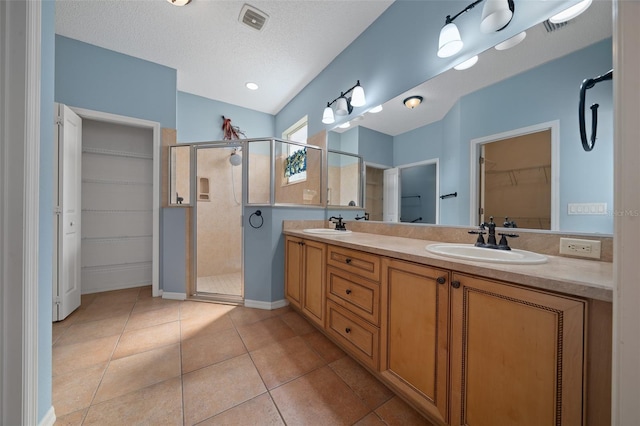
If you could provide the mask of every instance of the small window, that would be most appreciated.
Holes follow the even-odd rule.
[[[285,168],[285,177],[287,183],[301,182],[306,180],[306,147],[289,144],[287,150],[287,156]],[[283,139],[306,144],[308,135],[308,121],[307,116],[306,115],[283,133]]]

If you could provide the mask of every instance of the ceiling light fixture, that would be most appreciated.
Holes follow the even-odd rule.
[[[382,105],[378,105],[378,106],[372,108],[367,112],[373,113],[377,113],[382,111],[383,110],[383,106]]]
[[[505,50],[506,50],[515,46],[524,40],[526,36],[526,32],[524,31],[520,33],[519,33],[512,37],[500,43],[495,46],[495,49],[500,51]]]
[[[469,59],[455,66],[454,65],[454,69],[459,70],[465,70],[472,67],[473,66],[477,63],[478,59],[478,55],[474,56]]]
[[[339,125],[338,127],[343,129],[351,127],[350,126],[350,122],[348,121],[344,123]]]
[[[192,1],[190,0],[166,0],[171,4],[177,6],[184,6],[190,3]]]
[[[341,95],[332,101],[328,102],[323,112],[322,124],[332,124],[335,122],[335,118],[334,114],[338,116],[345,116],[351,114],[354,107],[360,107],[366,105],[366,100],[364,90],[357,79],[357,83],[346,91],[339,94]],[[335,113],[331,107],[334,103],[336,104],[335,109]],[[352,96],[348,97],[349,93]]]
[[[561,12],[549,18],[549,21],[554,24],[557,24],[568,21],[576,17],[585,11],[591,4],[593,0],[583,0],[573,5]]]
[[[415,95],[409,97],[405,99],[404,100],[403,102],[406,107],[410,109],[413,109],[421,104],[423,100],[422,96]]]
[[[253,82],[247,82],[245,85],[247,89],[252,90],[257,90],[259,87],[257,83]]]
[[[482,32],[487,33],[500,31],[507,27],[512,20],[515,8],[513,0],[486,0],[482,13],[480,28]],[[442,58],[446,58],[454,55],[462,49],[464,45],[458,27],[452,22],[462,14],[472,9],[483,0],[477,0],[455,15],[447,15],[444,26],[441,30],[439,38],[437,56]]]

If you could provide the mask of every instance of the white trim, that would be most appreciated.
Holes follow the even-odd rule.
[[[54,425],[56,421],[56,417],[54,407],[52,406],[47,412],[43,418],[42,418],[38,424],[38,426],[52,426]]]
[[[254,308],[266,310],[273,310],[281,308],[289,305],[289,302],[285,299],[280,300],[272,302],[268,302],[253,300],[245,299],[244,306],[250,308]]]
[[[435,224],[440,224],[440,184],[439,180],[440,175],[439,164],[439,158],[433,158],[426,160],[407,164],[396,166],[400,171],[400,180],[402,176],[402,169],[414,167],[418,166],[422,166],[435,164],[436,168],[436,180],[435,184],[436,188],[435,199],[435,205],[436,211]],[[398,197],[401,197],[401,191],[398,192]],[[400,206],[399,217],[402,213]],[[398,205],[401,206],[401,202],[399,200]]]
[[[638,389],[640,381],[640,370],[638,363],[640,356],[640,311],[638,307],[640,300],[640,263],[637,256],[640,251],[640,217],[614,215],[614,254],[613,327],[612,425],[626,425],[637,424],[640,417],[640,405],[638,401]],[[613,82],[614,104],[614,206],[616,212],[640,211],[640,197],[638,192],[640,151],[640,119],[640,79],[640,28],[638,24],[640,17],[640,1],[614,1],[613,56],[614,73]]]
[[[366,169],[366,167],[370,167],[378,169],[384,169],[393,168],[393,166],[384,165],[376,163],[365,161],[363,161]]]
[[[159,280],[159,276],[160,264],[159,260],[160,210],[160,188],[161,176],[160,172],[161,150],[161,128],[160,123],[152,121],[91,110],[69,106],[74,112],[84,119],[99,121],[135,127],[148,128],[152,128],[153,138],[153,226],[152,249],[152,297],[160,297]]]
[[[469,195],[470,197],[469,226],[477,226],[477,213],[479,208],[477,187],[479,146],[488,143],[504,139],[521,136],[550,129],[551,131],[551,156],[552,160],[551,169],[551,231],[558,231],[560,226],[560,207],[559,203],[560,185],[560,143],[559,139],[560,135],[560,125],[559,120],[555,120],[504,132],[471,140],[469,161],[470,165],[470,174]]]
[[[187,297],[186,293],[170,292],[163,291],[162,294],[162,299],[178,300],[182,301],[187,299]]]

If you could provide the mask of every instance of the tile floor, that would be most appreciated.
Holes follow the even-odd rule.
[[[64,321],[53,324],[53,402],[57,418],[56,425],[347,425],[430,425],[427,421],[350,358],[299,315],[288,307],[272,311],[201,302],[165,300],[151,297],[151,287],[138,288],[83,296],[81,307]]]
[[[202,277],[197,277],[197,291],[202,292],[229,295],[242,296],[242,283],[241,272],[236,272],[234,273],[224,274]]]

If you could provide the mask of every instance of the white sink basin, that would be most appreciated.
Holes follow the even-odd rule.
[[[329,228],[310,228],[308,229],[303,229],[303,232],[311,234],[335,235],[344,235],[349,234],[353,231],[347,230],[337,230]]]
[[[546,263],[548,260],[546,256],[536,253],[517,249],[503,250],[484,248],[468,244],[438,243],[440,244],[431,244],[426,246],[426,250],[430,252],[438,255],[467,260],[483,262],[509,264],[539,264]]]

